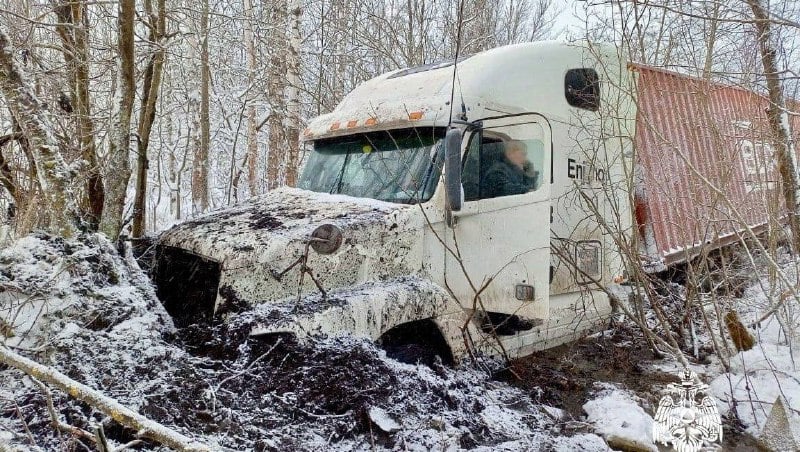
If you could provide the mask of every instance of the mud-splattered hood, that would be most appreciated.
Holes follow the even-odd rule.
[[[329,222],[343,229],[388,221],[400,212],[409,210],[410,206],[388,203],[374,200],[338,195],[331,195],[290,188],[280,188],[235,206],[219,210],[177,225],[164,233],[160,239],[164,243],[189,249],[221,262],[235,256],[234,249],[240,253],[248,251],[249,247],[267,246],[272,242],[282,242],[307,238],[316,227]],[[263,249],[253,257],[263,258]]]
[[[158,245],[182,249],[219,263],[221,271],[218,306],[227,301],[238,304],[248,304],[268,302],[297,294],[301,276],[301,265],[285,271],[307,252],[309,273],[304,275],[301,292],[318,291],[310,274],[327,290],[366,281],[417,273],[421,270],[421,259],[412,257],[421,254],[423,217],[418,206],[402,205],[338,195],[321,194],[292,188],[282,188],[252,199],[240,205],[214,212],[180,224],[162,234]],[[305,246],[311,233],[322,224],[332,224],[342,231],[342,244],[336,252],[324,256]]]

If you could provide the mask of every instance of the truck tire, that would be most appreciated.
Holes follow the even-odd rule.
[[[404,363],[413,364],[420,363],[432,367],[438,360],[441,364],[450,365],[454,364],[453,355],[447,343],[435,322],[429,318],[397,325],[385,332],[377,342],[385,350],[388,357]]]
[[[421,364],[432,367],[436,361],[437,357],[442,358],[430,347],[426,347],[420,344],[412,343],[387,347],[385,349],[387,357],[403,363],[415,365],[416,364]]]

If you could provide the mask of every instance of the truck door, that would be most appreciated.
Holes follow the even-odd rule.
[[[504,335],[522,334],[548,317],[550,246],[550,217],[551,129],[546,119],[539,114],[522,114],[486,119],[483,128],[466,137],[462,168],[462,179],[465,201],[460,211],[452,213],[452,229],[446,232],[446,243],[452,252],[446,253],[445,276],[448,287],[466,310],[475,309],[486,329],[488,321]]]

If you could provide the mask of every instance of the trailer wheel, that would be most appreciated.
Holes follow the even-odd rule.
[[[444,365],[452,365],[454,361],[451,350],[436,324],[430,318],[398,325],[383,334],[377,342],[386,352],[388,357],[407,364],[423,364],[431,367],[435,364],[438,357]]]

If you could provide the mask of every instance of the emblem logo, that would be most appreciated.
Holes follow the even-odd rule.
[[[678,452],[698,452],[703,447],[722,440],[723,433],[721,419],[716,404],[712,398],[703,394],[709,387],[700,382],[695,373],[686,369],[683,373],[681,384],[671,383],[666,390],[670,393],[661,398],[655,415],[653,429],[653,438],[654,442],[672,446]]]

